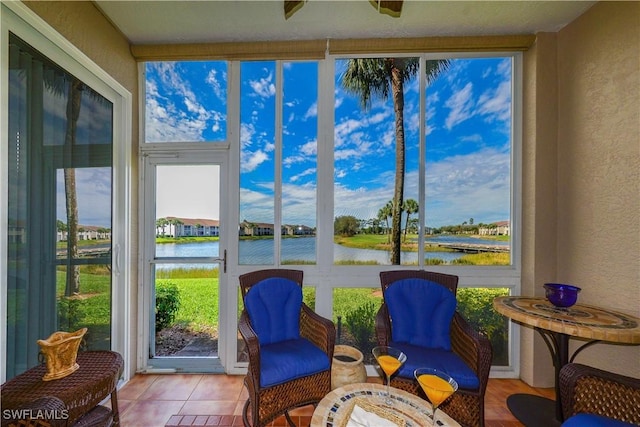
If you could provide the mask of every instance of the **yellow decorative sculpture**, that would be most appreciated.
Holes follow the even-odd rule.
[[[62,378],[69,375],[78,369],[79,365],[76,362],[77,354],[79,346],[83,337],[87,331],[87,327],[74,332],[54,332],[48,339],[37,341],[46,360],[47,372],[43,377],[43,381],[48,381]]]

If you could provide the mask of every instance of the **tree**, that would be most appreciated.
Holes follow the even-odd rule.
[[[384,220],[386,224],[385,233],[389,234],[389,224],[388,220],[392,215],[392,209],[393,203],[394,202],[390,201],[378,211],[378,219],[382,221]],[[390,244],[390,239],[389,242]]]
[[[64,175],[66,210],[68,231],[67,238],[68,260],[75,260],[78,256],[78,211],[75,168],[64,168]],[[69,87],[69,91],[66,112],[67,123],[65,137],[65,149],[71,152],[76,143],[77,127],[77,123],[80,112],[82,91],[84,87],[83,83],[77,78],[72,78]],[[80,291],[80,285],[79,266],[70,264],[67,269],[66,278],[65,296],[70,296]]]
[[[173,230],[172,237],[177,237],[177,229],[178,225],[182,225],[184,224],[183,221],[178,218],[173,218],[167,221],[170,226],[170,233],[171,231],[171,226],[173,226]]]
[[[80,279],[79,266],[73,264],[73,260],[77,259],[79,254],[78,247],[78,208],[76,182],[75,167],[64,168],[65,199],[67,222],[67,257],[69,261],[66,274],[65,296],[70,296],[80,292]],[[44,85],[55,95],[61,96],[67,86],[66,125],[64,147],[64,155],[71,159],[77,139],[77,125],[80,114],[82,97],[85,87],[81,80],[72,76],[61,78],[55,73],[45,73]],[[105,98],[90,90],[88,95],[93,99],[108,102]]]
[[[156,221],[156,229],[161,228],[162,232],[162,236],[164,237],[166,232],[166,226],[169,225],[169,221],[165,218],[158,218]]]
[[[413,214],[418,212],[419,208],[418,202],[416,200],[412,199],[407,199],[404,203],[404,204],[403,208],[406,213],[406,218],[404,234],[404,241],[406,242],[407,231],[409,227],[410,220],[410,216]]]
[[[342,84],[346,91],[359,97],[363,108],[369,109],[373,99],[387,100],[391,96],[393,101],[395,118],[395,140],[396,144],[395,179],[392,213],[391,252],[391,264],[400,265],[401,235],[401,220],[403,205],[405,166],[404,106],[404,83],[415,77],[419,70],[419,63],[418,58],[362,58],[349,60],[346,71],[341,78]],[[449,67],[449,60],[426,61],[426,69],[427,83],[431,82],[441,72]]]
[[[353,216],[340,216],[335,218],[334,223],[334,234],[350,237],[358,233],[359,221]]]

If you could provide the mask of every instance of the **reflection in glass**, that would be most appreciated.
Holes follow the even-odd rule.
[[[47,337],[56,330],[73,331],[86,326],[89,330],[85,337],[86,349],[111,349],[111,242],[113,123],[113,104],[78,79],[56,65],[23,41],[11,34],[9,40],[8,212],[7,341],[7,380],[38,363],[36,340]]]

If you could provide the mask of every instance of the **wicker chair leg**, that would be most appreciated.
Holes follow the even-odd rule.
[[[290,427],[297,427],[295,423],[291,419],[288,411],[285,411],[285,416],[288,423]]]
[[[252,424],[249,423],[248,417],[248,413],[250,402],[250,401],[248,398],[245,402],[242,413],[243,423],[244,427],[252,427]]]

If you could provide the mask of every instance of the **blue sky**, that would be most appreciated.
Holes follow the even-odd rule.
[[[427,109],[426,127],[427,157],[426,169],[427,226],[437,226],[461,223],[473,218],[475,223],[509,220],[511,103],[511,58],[506,58],[453,59],[450,68],[426,89]],[[359,100],[342,90],[340,78],[346,62],[337,60],[335,81],[334,215],[352,215],[364,219],[375,217],[379,209],[392,198],[395,160],[394,115],[392,102],[375,101],[366,112],[360,106]],[[146,104],[146,142],[224,140],[226,134],[227,70],[224,62],[184,62],[180,63],[152,63],[147,65]],[[314,225],[317,183],[317,94],[318,68],[316,63],[296,62],[285,64],[283,71],[283,202],[283,223]],[[274,62],[248,62],[241,65],[241,219],[272,223],[274,192],[276,71]],[[417,78],[405,84],[405,118],[406,162],[405,197],[418,200],[418,170],[419,92]]]

